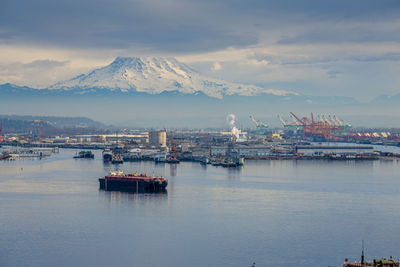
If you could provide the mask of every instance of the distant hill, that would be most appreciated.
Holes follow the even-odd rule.
[[[85,117],[68,117],[46,116],[17,115],[0,115],[0,122],[2,125],[2,133],[26,133],[34,135],[51,134],[73,133],[75,134],[93,132],[101,132],[109,127],[104,124]]]

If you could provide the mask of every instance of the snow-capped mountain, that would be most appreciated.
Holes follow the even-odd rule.
[[[146,58],[133,57],[117,57],[112,63],[107,66],[93,70],[88,74],[82,74],[66,81],[59,82],[48,88],[51,89],[62,89],[66,90],[79,88],[92,90],[96,88],[107,89],[114,91],[119,89],[123,92],[133,91],[154,94],[171,91],[177,91],[184,94],[192,94],[201,92],[211,97],[220,98],[231,95],[251,96],[263,93],[280,96],[293,95],[297,95],[296,93],[282,90],[265,89],[257,86],[234,83],[212,78],[205,77],[192,69],[185,64],[180,62],[173,58],[150,57]]]

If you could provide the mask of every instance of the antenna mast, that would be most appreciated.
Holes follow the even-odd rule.
[[[362,240],[362,247],[361,262],[361,266],[365,265],[364,264],[364,240]]]

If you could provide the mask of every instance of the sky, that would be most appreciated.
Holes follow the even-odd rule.
[[[304,0],[289,1],[245,0],[112,0],[0,0],[0,84],[7,82],[39,88],[43,88],[60,81],[108,64],[117,56],[162,56],[175,57],[191,66],[202,74],[234,82],[253,84],[276,89],[294,91],[300,94],[350,96],[362,101],[368,101],[380,95],[400,93],[400,13],[400,0],[338,0],[334,1]]]

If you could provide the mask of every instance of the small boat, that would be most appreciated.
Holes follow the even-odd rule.
[[[210,163],[210,162],[208,157],[204,157],[202,158],[201,158],[199,162],[200,162],[201,165],[206,165]]]
[[[228,168],[232,167],[236,167],[240,166],[240,165],[232,161],[225,161],[221,163],[221,166],[224,167]]]
[[[104,163],[105,162],[111,162],[112,160],[113,155],[111,150],[109,149],[105,149],[102,153]]]
[[[94,154],[90,151],[80,151],[77,155],[72,158],[83,158],[92,159],[94,158]]]
[[[154,162],[157,163],[165,163],[167,160],[168,159],[164,156],[156,156],[158,157],[154,157]]]
[[[173,164],[177,164],[180,163],[179,159],[175,157],[169,157],[164,161],[167,163]]]
[[[0,160],[4,160],[12,158],[11,157],[11,156],[8,152],[4,151],[4,153],[3,151],[1,155],[0,153]]]
[[[119,170],[115,172],[110,172],[110,174],[104,177],[99,179],[100,189],[108,191],[118,191],[141,192],[156,192],[165,191],[168,184],[168,180],[161,176],[148,176],[145,174],[131,173],[133,174],[125,174]]]

